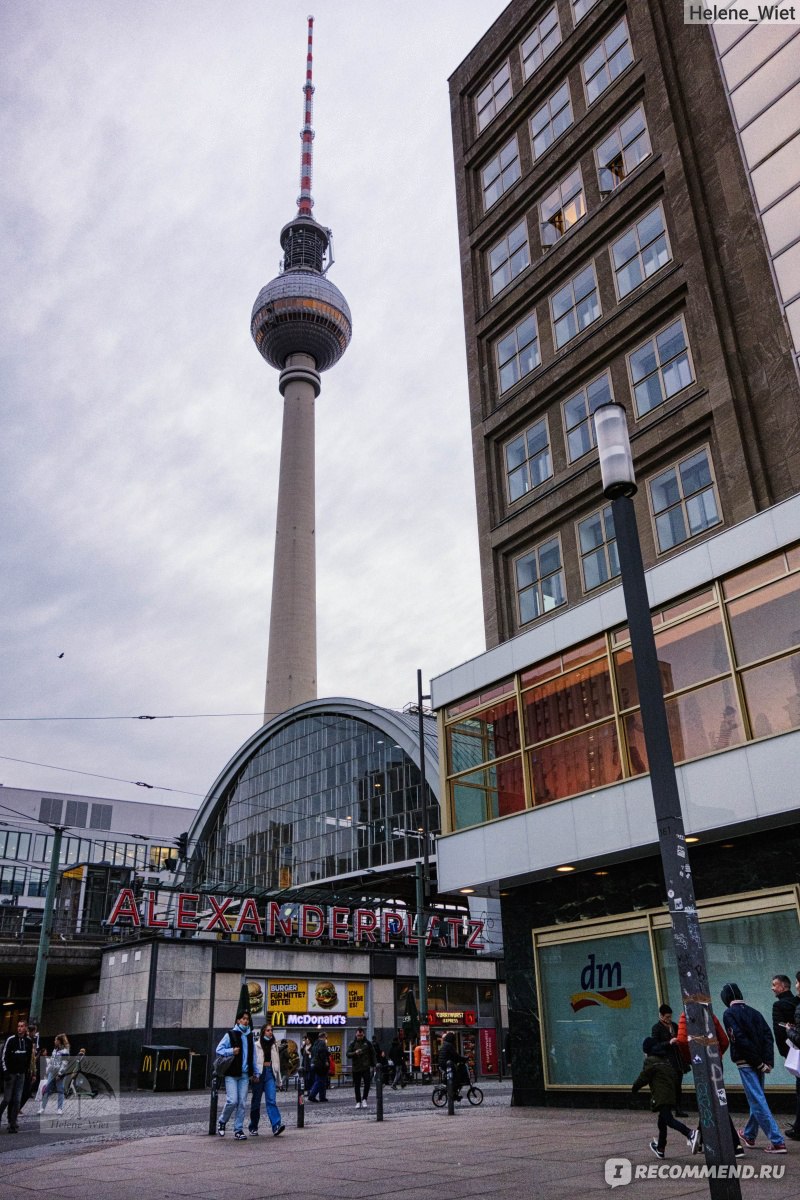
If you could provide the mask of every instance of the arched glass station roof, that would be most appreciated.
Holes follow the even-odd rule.
[[[404,864],[410,869],[423,852],[417,715],[379,708],[357,700],[338,698],[306,702],[263,725],[233,757],[211,788],[189,832],[190,857],[187,878],[195,888],[247,894],[291,892],[295,888],[326,887],[367,875],[377,884],[376,875],[395,872]],[[426,799],[430,834],[439,833],[438,764],[435,719],[425,716]]]

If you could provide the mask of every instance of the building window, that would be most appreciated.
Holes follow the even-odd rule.
[[[507,335],[497,342],[496,351],[500,393],[504,392],[533,370],[541,361],[540,356],[537,321],[535,313],[531,313]]]
[[[600,192],[603,197],[614,191],[640,163],[651,154],[652,149],[642,107],[640,106],[605,138],[595,151]]]
[[[550,300],[556,348],[562,347],[584,329],[600,317],[601,311],[594,265],[590,264],[563,287]]]
[[[505,446],[505,464],[508,500],[511,504],[541,484],[553,474],[546,417],[542,418]]]
[[[484,210],[488,210],[520,177],[520,167],[518,145],[516,135],[507,144],[483,169],[481,174]]]
[[[544,16],[522,43],[521,50],[524,80],[528,79],[557,47],[561,41],[561,34],[556,7],[554,5]]]
[[[573,20],[575,26],[586,14],[599,0],[572,0]]]
[[[507,61],[495,74],[485,88],[481,90],[476,99],[476,103],[478,130],[482,131],[511,98],[512,94],[509,64]]]
[[[564,424],[567,440],[568,459],[571,463],[589,452],[596,444],[594,425],[592,415],[599,406],[613,401],[613,393],[609,374],[605,372],[563,403]]]
[[[671,260],[671,252],[667,236],[663,212],[660,206],[648,213],[611,246],[612,261],[618,298],[623,298]]]
[[[567,603],[559,537],[555,537],[517,559],[514,565],[516,585],[519,624],[523,625]]]
[[[600,96],[633,60],[633,55],[626,21],[624,17],[598,45],[583,62],[582,69],[587,106]]]
[[[577,525],[579,550],[584,591],[590,591],[606,583],[612,578],[620,575],[617,546],[611,505],[606,505],[603,509],[582,521]]]
[[[648,482],[655,522],[658,547],[662,553],[686,541],[721,521],[708,450],[704,449],[684,459]]]
[[[692,382],[694,378],[683,321],[679,318],[627,356],[637,415],[641,417],[663,403]]]
[[[576,168],[540,202],[540,225],[542,245],[546,247],[554,245],[565,233],[585,215],[586,210],[582,179],[580,168]]]
[[[538,111],[534,113],[530,121],[532,147],[534,159],[539,158],[556,139],[574,122],[568,81],[565,81]]]
[[[523,270],[529,265],[530,261],[526,223],[524,219],[511,230],[489,253],[491,292],[493,298],[501,291]]]

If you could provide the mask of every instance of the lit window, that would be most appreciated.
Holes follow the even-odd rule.
[[[489,252],[489,262],[491,286],[491,295],[495,296],[513,280],[530,262],[526,225],[524,219]]]
[[[533,155],[535,159],[541,156],[544,152],[573,122],[569,84],[566,80],[540,109],[535,112],[530,121]]]
[[[598,172],[599,188],[602,196],[608,195],[646,158],[651,154],[652,149],[643,111],[641,105],[623,121],[597,148],[595,152]]]
[[[491,121],[504,105],[510,100],[512,95],[509,65],[507,61],[495,74],[485,88],[481,90],[476,99],[477,120],[479,132],[483,130]]]
[[[590,264],[552,297],[550,301],[556,347],[560,348],[568,342],[589,325],[600,317],[601,311],[594,266]]]
[[[505,463],[508,500],[512,503],[541,484],[553,475],[548,433],[547,422],[543,417],[523,433],[507,444],[505,448]]]
[[[513,185],[520,176],[520,167],[518,145],[515,135],[500,152],[483,169],[481,173],[484,207],[486,211]]]
[[[554,5],[536,26],[522,44],[521,50],[524,77],[526,81],[550,54],[554,51],[561,41],[561,33],[556,8]]]
[[[692,382],[694,378],[683,321],[679,318],[627,356],[637,414],[639,418],[663,403]]]
[[[517,559],[514,565],[515,573],[519,623],[523,625],[565,604],[566,598],[560,543],[557,536]]]
[[[568,229],[584,216],[586,211],[582,179],[580,168],[576,168],[550,193],[540,202],[540,223],[542,246],[553,246]]]
[[[600,511],[580,522],[577,527],[583,586],[587,592],[607,582],[612,578],[620,575],[620,571],[611,504],[607,505]]]
[[[594,425],[592,414],[600,405],[611,402],[613,398],[610,376],[605,372],[563,403],[564,422],[567,438],[568,459],[571,463],[591,450],[596,444]]]
[[[588,105],[598,98],[602,93],[633,60],[633,55],[626,21],[624,17],[599,44],[583,62],[582,67],[585,91]]]
[[[686,541],[721,521],[707,449],[703,449],[678,463],[649,481],[649,489],[654,516],[659,551],[663,552]]]
[[[599,0],[572,0],[573,18],[574,25],[577,25],[583,17]]]
[[[611,246],[611,251],[617,294],[620,300],[671,260],[671,254],[662,209],[658,207],[647,214]]]
[[[504,392],[540,364],[538,332],[536,316],[532,313],[496,344],[496,351],[500,393]]]

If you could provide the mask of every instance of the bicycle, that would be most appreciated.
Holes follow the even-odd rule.
[[[469,1082],[454,1085],[456,1103],[464,1096],[458,1094],[465,1090],[466,1098],[472,1106],[479,1106],[483,1101],[484,1096],[482,1090],[475,1084],[473,1072],[468,1072]],[[437,1107],[443,1107],[447,1102],[447,1080],[443,1078],[440,1083],[434,1086],[432,1097],[432,1103]]]

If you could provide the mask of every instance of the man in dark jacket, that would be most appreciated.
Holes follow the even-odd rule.
[[[798,971],[796,984],[797,996],[792,990],[791,981],[787,975],[775,975],[772,980],[772,990],[775,997],[772,1012],[772,1026],[779,1052],[785,1058],[796,1036],[800,1040],[800,973]],[[784,1130],[784,1135],[792,1140],[800,1141],[800,1077],[794,1081],[796,1085],[796,1113],[793,1123]]]
[[[28,1034],[27,1024],[24,1019],[17,1022],[17,1033],[7,1038],[3,1046],[1,1060],[4,1082],[3,1107],[7,1109],[7,1115],[9,1132],[14,1133],[18,1131],[17,1120],[22,1101],[26,1079],[30,1077],[33,1044]]]
[[[654,1040],[667,1046],[666,1059],[676,1074],[676,1098],[675,1115],[679,1117],[689,1116],[682,1106],[682,1082],[684,1066],[677,1039],[678,1028],[674,1021],[671,1007],[667,1004],[662,1004],[659,1008],[659,1019],[652,1027],[651,1036]]]
[[[372,1043],[367,1039],[365,1029],[361,1027],[356,1030],[356,1036],[348,1048],[346,1054],[352,1064],[352,1075],[356,1101],[355,1108],[366,1108],[370,1088],[371,1070],[376,1064],[375,1052]]]
[[[470,1080],[466,1059],[457,1052],[455,1041],[455,1033],[451,1031],[445,1034],[440,1047],[438,1062],[439,1068],[445,1078],[448,1067],[452,1064],[454,1085],[456,1090],[455,1099],[461,1100],[461,1087],[469,1085]]]
[[[774,1061],[774,1041],[772,1032],[762,1014],[744,1002],[741,990],[736,983],[727,983],[721,991],[721,1000],[726,1007],[721,1020],[730,1040],[731,1059],[737,1066],[751,1113],[744,1128],[738,1132],[745,1147],[754,1148],[759,1127],[763,1130],[771,1143],[764,1149],[767,1154],[786,1154],[785,1141],[769,1108],[764,1092],[764,1078],[772,1069]]]
[[[674,1128],[686,1138],[690,1149],[694,1152],[695,1140],[699,1138],[699,1129],[694,1133],[674,1116],[672,1111],[676,1102],[676,1089],[675,1072],[667,1060],[668,1043],[650,1037],[644,1039],[642,1049],[646,1057],[642,1071],[633,1084],[631,1089],[635,1094],[643,1087],[649,1087],[651,1094],[651,1106],[658,1115],[658,1139],[650,1142],[650,1148],[657,1158],[663,1159],[665,1155],[668,1128]]]
[[[326,1094],[328,1085],[330,1070],[330,1052],[328,1046],[325,1031],[319,1033],[311,1049],[311,1063],[314,1074],[314,1080],[308,1094],[308,1101],[313,1102],[327,1102]]]

